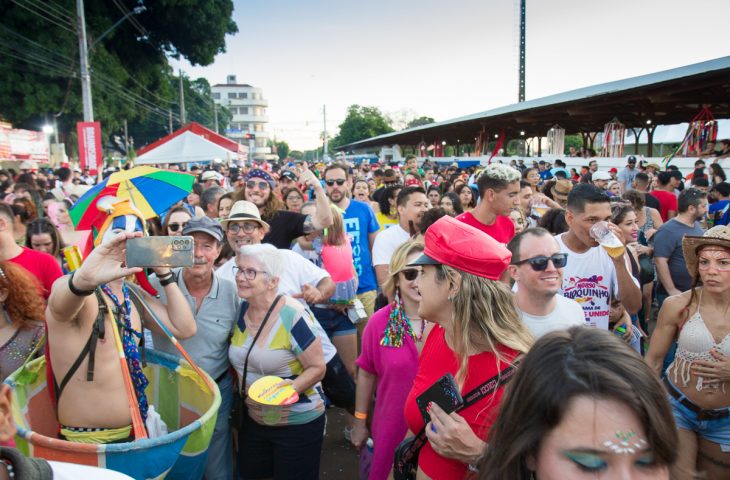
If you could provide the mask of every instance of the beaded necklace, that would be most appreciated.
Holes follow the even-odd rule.
[[[384,331],[384,335],[380,342],[380,345],[388,347],[400,348],[403,344],[406,335],[410,336],[415,342],[421,341],[425,330],[426,320],[422,320],[421,324],[420,335],[416,335],[414,331],[411,323],[406,314],[399,294],[399,290],[396,288],[394,300],[391,305],[391,310],[388,322]]]
[[[118,313],[121,318],[115,318],[116,322],[122,329],[122,341],[124,354],[129,367],[130,373],[143,421],[146,420],[148,408],[148,401],[145,393],[145,389],[149,383],[142,369],[140,353],[135,338],[141,338],[142,334],[133,329],[131,322],[131,303],[129,295],[129,290],[125,282],[122,286],[124,305],[122,306],[117,296],[113,294],[110,288],[106,285],[101,285],[102,291],[110,297]]]

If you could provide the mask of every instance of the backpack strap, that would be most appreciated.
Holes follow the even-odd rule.
[[[97,341],[105,338],[105,317],[108,312],[106,304],[101,296],[101,291],[97,288],[95,292],[98,302],[98,313],[93,325],[91,333],[87,342],[59,385],[56,380],[55,373],[53,376],[53,384],[55,395],[55,403],[56,415],[58,412],[58,406],[60,402],[60,397],[67,384],[76,372],[85,358],[89,357],[87,368],[87,381],[93,381],[95,362],[95,353]]]

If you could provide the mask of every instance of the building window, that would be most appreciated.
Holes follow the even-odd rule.
[[[241,107],[240,109],[240,113],[244,115],[248,115],[249,114],[249,110],[248,107]]]
[[[219,100],[220,98],[220,94],[219,92],[215,92],[213,93],[213,97],[215,100]]]
[[[228,99],[235,99],[236,97],[236,93],[234,92],[229,92],[228,95]]]
[[[238,94],[238,98],[242,99],[246,99],[248,98],[248,94],[243,92]]]
[[[236,115],[238,112],[238,108],[236,107],[230,107],[229,109],[231,114],[234,115]]]
[[[263,130],[263,124],[255,124],[255,131],[258,132],[262,132]]]

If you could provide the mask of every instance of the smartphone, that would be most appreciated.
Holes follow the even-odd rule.
[[[448,414],[457,410],[464,402],[455,379],[451,373],[447,373],[415,399],[425,423],[430,422],[429,405],[431,402],[435,403]]]
[[[194,241],[192,236],[154,236],[128,239],[126,243],[126,267],[188,267],[194,264]]]

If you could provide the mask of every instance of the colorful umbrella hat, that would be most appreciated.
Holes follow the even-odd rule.
[[[196,176],[190,174],[159,169],[147,166],[139,166],[128,170],[113,173],[106,179],[89,190],[77,201],[69,213],[74,225],[77,230],[90,230],[106,217],[106,213],[99,211],[96,204],[99,199],[106,196],[112,196],[122,199],[131,199],[133,204],[140,210],[146,219],[154,218],[188,195],[191,191]]]

